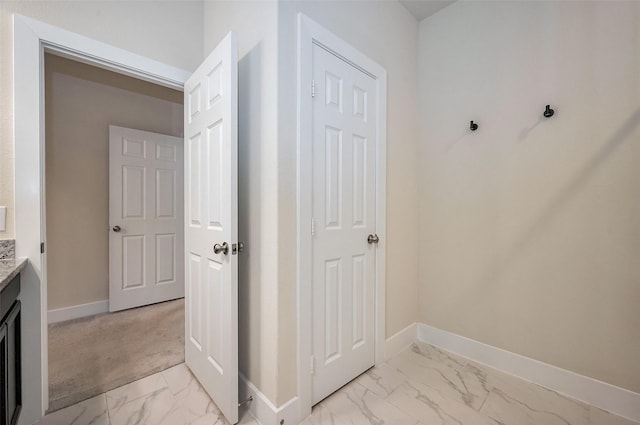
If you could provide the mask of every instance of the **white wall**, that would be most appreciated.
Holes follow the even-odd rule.
[[[239,258],[239,364],[241,372],[272,401],[276,400],[279,377],[278,364],[278,342],[281,337],[278,326],[278,285],[279,281],[278,258],[280,254],[277,248],[280,235],[278,227],[279,191],[278,185],[277,82],[277,4],[271,1],[206,1],[204,17],[205,39],[204,52],[207,56],[228,31],[233,30],[238,34],[239,50],[239,137],[238,161],[239,199],[239,240],[245,243],[245,251]]]
[[[183,69],[192,70],[201,62],[203,40],[202,17],[203,5],[201,1],[183,1],[154,2],[121,1],[0,1],[0,205],[8,205],[7,227],[5,232],[0,232],[0,238],[14,238],[13,123],[12,80],[12,13],[18,13],[78,33]]]
[[[109,125],[114,125],[182,137],[183,133],[183,93],[178,91],[56,56],[45,54],[45,114],[46,204],[48,309],[52,310],[105,300],[109,299]]]
[[[640,391],[640,315],[638,311],[640,273],[637,258],[640,247],[640,180],[637,173],[640,168],[640,2],[457,2],[420,23],[419,52],[420,140],[420,320],[427,324],[635,391]],[[551,103],[557,114],[547,121],[541,117],[545,105]],[[478,120],[480,127],[474,134],[467,131],[470,119]]]

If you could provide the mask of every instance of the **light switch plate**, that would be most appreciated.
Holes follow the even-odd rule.
[[[6,215],[7,207],[5,206],[0,206],[0,232],[2,232],[6,231]]]

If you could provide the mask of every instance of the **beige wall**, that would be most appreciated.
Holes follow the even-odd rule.
[[[182,137],[183,133],[183,93],[111,72],[47,54],[45,58],[46,198],[48,261],[48,306],[50,310],[108,299],[109,267],[109,125],[114,125]]]
[[[391,336],[417,320],[418,312],[417,290],[418,276],[418,172],[417,149],[418,132],[417,101],[417,63],[418,23],[400,3],[392,1],[281,1],[279,9],[279,135],[279,180],[280,194],[279,227],[279,319],[280,327],[278,404],[285,402],[296,393],[296,256],[296,125],[296,108],[297,12],[303,13],[359,50],[386,69],[388,78],[387,127],[387,194],[386,335]]]
[[[421,146],[420,159],[420,320],[424,323],[635,391],[640,391],[640,309],[640,269],[637,265],[640,248],[640,100],[640,2],[457,2],[421,23],[419,49]],[[540,118],[547,102],[556,108],[556,115],[548,120]],[[478,120],[480,127],[474,134],[467,131],[470,119]]]
[[[202,17],[203,5],[201,1],[164,1],[160,2],[122,1],[0,1],[0,205],[8,205],[7,232],[0,232],[0,238],[10,238],[14,237],[13,131],[12,46],[12,14],[17,13],[70,30],[186,70],[193,70],[201,60],[203,39]]]
[[[246,250],[239,258],[239,370],[272,401],[276,400],[280,377],[278,367],[278,341],[282,336],[278,328],[278,312],[281,307],[278,301],[279,279],[277,242],[280,236],[278,226],[278,196],[277,73],[277,3],[270,1],[206,1],[205,6],[205,37],[204,54],[208,55],[232,28],[238,35],[239,51],[239,158],[238,162],[239,240],[245,242]]]

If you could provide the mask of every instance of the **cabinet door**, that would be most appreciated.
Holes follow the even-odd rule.
[[[12,425],[17,423],[21,408],[22,401],[21,392],[21,302],[17,300],[7,318],[6,323],[7,366],[6,371],[7,375],[6,386],[7,395],[6,399],[7,407],[7,424]]]
[[[9,420],[7,406],[7,368],[8,364],[7,359],[7,327],[3,322],[0,328],[0,425],[7,425]]]

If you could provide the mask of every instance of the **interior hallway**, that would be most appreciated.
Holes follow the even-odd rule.
[[[634,423],[551,391],[423,343],[417,342],[395,357],[362,375],[317,405],[302,425],[526,425],[634,425]],[[108,392],[45,417],[37,425],[173,425],[222,425],[228,423],[183,363],[172,368]],[[241,410],[241,425],[258,425],[257,421],[245,410]]]

